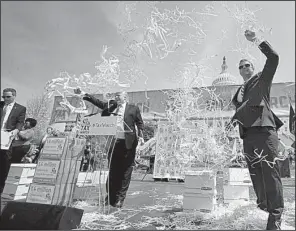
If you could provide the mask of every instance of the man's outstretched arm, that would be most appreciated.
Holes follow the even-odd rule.
[[[261,73],[260,78],[265,81],[267,82],[265,83],[271,84],[279,62],[279,56],[277,53],[268,42],[264,40],[257,37],[255,32],[246,29],[245,34],[247,40],[255,43],[266,57],[267,59],[264,67],[262,72]]]
[[[98,99],[92,95],[89,94],[82,91],[80,90],[82,89],[78,88],[74,90],[74,93],[80,95],[84,96],[83,97],[83,100],[85,100],[100,108],[100,109],[104,109],[107,105],[107,102],[104,102]]]

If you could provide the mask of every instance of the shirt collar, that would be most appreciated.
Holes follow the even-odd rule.
[[[13,107],[15,103],[15,101],[9,104],[5,104],[5,106],[12,106]]]
[[[124,104],[119,105],[120,108],[125,108],[126,106],[126,102],[122,103]]]

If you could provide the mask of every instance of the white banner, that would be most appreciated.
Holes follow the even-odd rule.
[[[98,114],[98,115],[90,117],[83,118],[82,121],[81,128],[79,132],[80,135],[116,135],[117,123],[117,117],[115,116],[105,116],[103,117]]]

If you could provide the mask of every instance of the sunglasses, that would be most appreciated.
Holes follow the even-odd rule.
[[[239,66],[239,68],[240,70],[245,67],[247,67],[247,68],[251,66],[250,64],[247,64]]]
[[[13,96],[2,96],[3,99],[7,98],[11,98]]]

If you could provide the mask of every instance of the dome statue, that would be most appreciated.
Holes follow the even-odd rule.
[[[220,74],[217,77],[212,83],[213,86],[219,86],[232,85],[236,85],[237,83],[236,78],[232,75],[230,74],[226,71],[228,67],[226,63],[226,59],[224,55],[223,59],[222,70]]]

